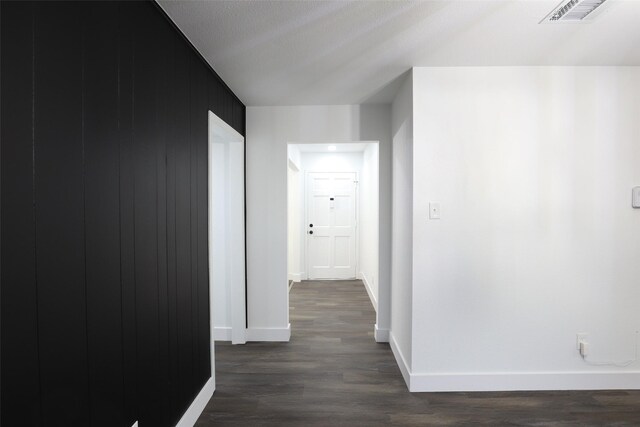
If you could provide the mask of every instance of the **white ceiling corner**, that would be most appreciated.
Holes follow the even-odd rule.
[[[558,4],[559,0],[439,0],[417,1],[203,1],[161,0],[158,2],[211,65],[246,105],[302,105],[384,103],[391,100],[400,76],[413,66],[617,65],[640,65],[640,0],[608,0],[599,16],[591,22],[546,25],[538,23]]]

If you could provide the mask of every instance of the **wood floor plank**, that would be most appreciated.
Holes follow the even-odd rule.
[[[483,392],[479,393],[409,393],[388,345],[375,343],[373,336],[375,313],[361,281],[306,281],[294,285],[290,294],[290,320],[293,328],[290,343],[252,343],[236,346],[225,343],[216,343],[216,391],[196,425],[201,426],[309,426],[434,426],[441,425],[464,426],[640,426],[640,391]]]

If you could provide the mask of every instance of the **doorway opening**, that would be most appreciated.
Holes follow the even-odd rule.
[[[230,341],[234,344],[242,344],[246,342],[245,255],[244,137],[213,113],[209,111],[209,164],[208,175],[209,191],[209,251],[210,305],[212,355],[212,376],[215,372],[213,361],[214,341]]]
[[[288,279],[294,286],[307,280],[362,280],[374,308],[378,312],[379,251],[379,142],[354,142],[335,144],[288,144],[287,211]]]

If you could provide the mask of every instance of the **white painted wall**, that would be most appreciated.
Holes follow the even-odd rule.
[[[412,241],[413,235],[413,114],[413,84],[412,75],[408,74],[392,104],[393,169],[393,203],[392,250],[391,325],[390,342],[400,368],[406,380],[411,369],[412,357],[412,295],[413,273]]]
[[[363,164],[363,152],[332,152],[334,153],[301,152],[301,162],[302,168],[306,173],[313,172],[357,172],[358,176],[361,175]]]
[[[379,245],[378,213],[379,189],[378,175],[379,149],[378,144],[369,143],[362,154],[362,168],[359,177],[359,193],[360,197],[359,210],[359,274],[367,289],[374,306],[377,310],[378,291]]]
[[[381,260],[390,260],[391,173],[390,108],[385,105],[247,107],[247,170],[248,306],[249,328],[268,332],[259,336],[288,339],[287,246],[287,143],[346,143],[358,141],[380,141],[380,173],[380,226]],[[390,279],[390,263],[380,263],[380,300],[389,301]],[[383,331],[389,328],[389,307],[379,307],[377,324]]]
[[[613,388],[640,388],[640,362],[625,368],[586,365],[575,348],[576,332],[587,332],[593,361],[627,361],[635,356],[640,317],[640,210],[631,209],[631,188],[640,183],[640,67],[523,67],[477,68],[414,68],[413,223],[413,335],[411,388],[415,390]],[[441,201],[442,220],[428,220],[428,201]],[[410,180],[397,162],[394,137],[394,179]],[[409,188],[410,183],[394,183],[394,214],[398,187]],[[394,102],[394,135],[399,131]]]

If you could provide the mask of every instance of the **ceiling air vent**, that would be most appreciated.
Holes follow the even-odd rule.
[[[605,3],[608,0],[564,0],[545,17],[542,22],[556,23],[561,22],[578,22],[583,20],[589,16],[593,12]]]

